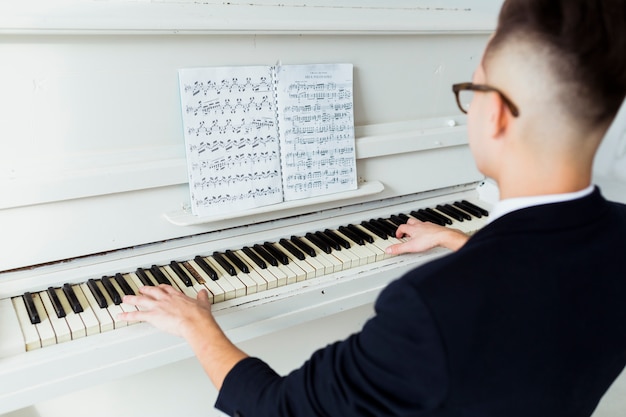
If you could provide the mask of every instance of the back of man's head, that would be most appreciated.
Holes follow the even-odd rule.
[[[614,117],[626,94],[626,0],[506,0],[501,9],[497,30],[486,51],[483,63],[488,73],[490,61],[501,52],[517,45],[517,59],[528,59],[526,73],[534,68],[549,75],[543,79],[562,108],[557,110],[566,114],[567,118],[589,128],[606,127]],[[541,58],[541,65],[533,66],[533,57],[519,57],[519,51],[530,51]],[[521,83],[530,83],[531,78],[525,78]]]

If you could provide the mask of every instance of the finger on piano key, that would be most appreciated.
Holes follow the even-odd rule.
[[[102,332],[101,331],[101,325],[99,320],[97,316],[89,302],[84,294],[83,289],[78,285],[70,285],[75,295],[77,300],[81,307],[82,311],[78,313],[82,321],[85,326],[86,334],[88,336]]]
[[[183,264],[197,281],[202,281],[204,286],[213,294],[213,302],[218,303],[226,300],[226,294],[225,290],[208,276],[196,262],[195,260],[190,260],[183,263]],[[234,289],[233,292],[234,295]]]
[[[29,351],[41,348],[41,341],[35,324],[31,323],[30,316],[27,310],[23,297],[19,296],[12,298],[12,302],[24,339],[26,351]]]
[[[124,294],[124,292],[121,287],[117,280],[111,278],[110,282],[113,288],[120,295],[120,299]],[[126,312],[130,312],[137,311],[137,307],[133,305],[126,304],[122,302],[121,303],[117,305],[120,307],[122,311]],[[136,322],[124,322],[128,325],[135,324],[139,322],[134,321]],[[123,277],[120,278],[123,280]]]
[[[249,253],[254,254],[249,247],[247,251],[245,247],[241,250],[235,251],[236,254],[254,270],[265,280],[267,285],[265,289],[270,289],[278,287],[278,279],[271,273],[267,270],[267,266],[263,261],[264,268],[260,267],[253,259],[248,256]]]
[[[204,258],[206,261],[211,263],[211,264],[218,274],[220,278],[218,284],[225,281],[230,283],[230,285],[234,288],[235,292],[235,298],[245,296],[248,292],[248,288],[247,284],[251,285],[250,291],[256,292],[256,283],[252,280],[245,279],[246,283],[241,280],[238,275],[232,275],[225,270],[213,256]]]
[[[108,312],[113,320],[115,328],[126,327],[129,323],[125,321],[121,321],[117,320],[118,315],[125,311],[123,308],[121,303],[116,305],[106,290],[102,281],[100,280],[94,280],[96,285],[99,289],[103,296],[106,302]]]
[[[52,326],[56,339],[56,343],[61,343],[66,342],[71,340],[71,334],[70,329],[65,319],[57,317],[56,313],[49,295],[46,291],[42,291],[34,295],[40,297],[47,316]]]
[[[115,328],[113,319],[106,308],[100,307],[99,303],[96,299],[91,289],[87,283],[80,283],[79,286],[87,302],[97,319],[99,323],[100,327],[100,332],[104,332],[112,330]],[[80,296],[77,292],[77,295],[80,300]]]
[[[65,316],[65,320],[67,323],[71,333],[72,340],[87,336],[85,324],[83,323],[82,319],[78,314],[74,312],[70,305],[70,303],[65,294],[61,288],[55,288],[54,290],[60,303],[66,314]]]

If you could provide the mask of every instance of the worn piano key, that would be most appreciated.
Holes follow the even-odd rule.
[[[48,287],[46,291],[50,300],[55,313],[58,318],[62,318],[66,316],[66,314],[65,310],[61,304],[61,303],[54,288],[52,287]]]
[[[87,282],[87,286],[94,298],[100,308],[106,308],[108,304],[106,299],[104,295],[96,283],[97,282],[93,279],[89,279]]]
[[[230,250],[226,250],[224,254],[236,267],[244,273],[248,274],[250,271],[249,267],[236,255],[236,253]]]
[[[32,324],[36,324],[41,322],[41,319],[36,307],[31,292],[25,292],[22,297],[24,301],[25,305],[29,318],[29,319]]]
[[[91,309],[98,320],[100,328],[100,332],[104,332],[112,330],[115,328],[113,319],[106,307],[101,307],[99,302],[94,295],[93,287],[97,288],[94,283],[90,287],[89,282],[83,283],[79,285],[86,300]],[[102,296],[103,302],[106,303],[103,294]],[[79,294],[76,295],[80,298]]]
[[[77,297],[72,285],[67,283],[62,286],[63,291],[69,302],[72,309],[75,313],[80,313],[84,311],[83,307]]]
[[[202,267],[199,266],[197,259],[195,259],[184,263],[183,265],[187,266],[194,277],[198,276],[203,281],[203,285],[212,293],[214,298],[214,302],[221,302],[225,300],[227,296],[231,299],[234,294],[234,289],[232,296],[226,292],[226,290],[216,282],[213,278],[209,277]],[[213,271],[214,276],[217,278],[217,273]],[[195,257],[201,260],[203,259],[200,256]]]
[[[122,301],[121,296],[113,285],[109,276],[104,276],[101,278],[101,282],[106,292],[112,300],[113,304],[117,305],[121,304]]]
[[[205,284],[205,279],[197,272],[195,268],[192,267],[188,261],[182,263],[182,264],[185,269],[194,279],[197,283],[201,284]]]
[[[24,339],[25,347],[26,351],[31,351],[35,349],[41,348],[41,342],[35,323],[31,323],[30,313],[27,311],[23,296],[12,297],[12,302]],[[42,322],[38,317],[38,323]]]
[[[219,252],[215,251],[214,253],[213,251],[213,257],[217,263],[230,275],[234,277],[237,273],[234,266],[221,254]]]

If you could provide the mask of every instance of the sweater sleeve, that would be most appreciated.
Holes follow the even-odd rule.
[[[375,305],[376,315],[366,323],[361,331],[315,352],[302,367],[283,377],[275,373],[267,364],[256,358],[248,358],[241,361],[226,376],[215,407],[233,416],[244,417],[269,416],[273,417],[328,416],[356,416],[425,415],[440,403],[447,391],[447,372],[444,351],[436,328],[416,289],[405,280],[400,278],[382,292]]]

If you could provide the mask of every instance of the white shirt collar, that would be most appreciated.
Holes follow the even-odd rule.
[[[493,207],[489,215],[489,223],[504,215],[517,210],[533,206],[568,201],[584,197],[592,193],[594,189],[594,185],[592,184],[586,188],[577,192],[557,194],[544,195],[524,197],[512,198],[498,201]]]

